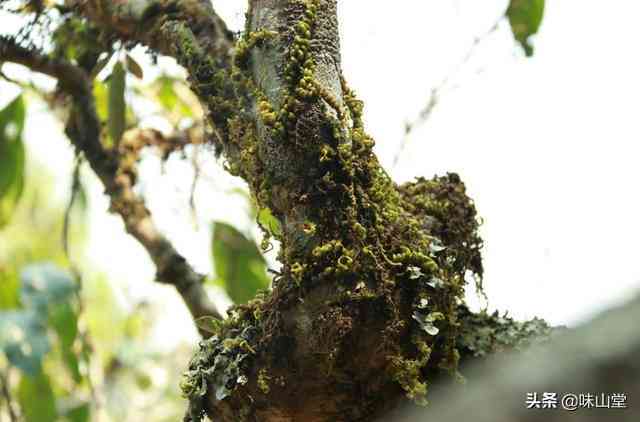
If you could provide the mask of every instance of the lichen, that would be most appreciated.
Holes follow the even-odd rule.
[[[233,391],[247,383],[252,356],[255,355],[260,332],[255,315],[255,309],[258,301],[238,311],[232,310],[232,316],[218,326],[218,331],[211,337],[200,342],[198,350],[191,360],[188,370],[184,374],[180,386],[184,396],[189,399],[189,408],[185,420],[191,422],[200,422],[204,416],[205,400],[210,394],[217,400],[223,400],[231,395]]]
[[[465,306],[461,305],[458,310],[458,315],[464,323],[457,339],[457,346],[465,358],[476,357],[481,357],[498,352],[512,350],[523,350],[534,344],[544,343],[563,329],[563,327],[552,328],[544,320],[537,318],[522,322],[515,321],[505,314],[501,315],[497,311],[491,314],[485,312],[473,313]]]

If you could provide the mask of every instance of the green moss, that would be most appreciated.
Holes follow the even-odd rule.
[[[297,3],[305,7],[301,18],[294,27],[292,42],[288,49],[288,62],[286,63],[283,77],[289,88],[283,99],[283,105],[280,111],[280,120],[286,129],[290,130],[294,127],[296,119],[296,113],[300,111],[305,102],[314,99],[317,93],[314,77],[316,64],[311,51],[311,46],[319,0],[307,0]]]
[[[276,237],[283,241],[279,257],[284,269],[273,281],[277,291],[267,300],[242,309],[230,319],[217,337],[202,346],[186,377],[185,394],[197,402],[203,390],[216,389],[229,373],[238,376],[219,395],[231,394],[243,376],[256,373],[258,390],[269,395],[270,386],[278,385],[278,377],[267,377],[267,367],[248,369],[255,364],[254,353],[276,350],[284,357],[288,356],[279,324],[281,309],[288,309],[292,297],[305,301],[307,292],[321,283],[335,284],[335,293],[321,303],[339,304],[343,311],[323,314],[326,326],[340,326],[340,339],[349,335],[349,311],[356,313],[375,303],[376,315],[384,325],[380,348],[387,357],[388,374],[402,387],[408,396],[422,402],[426,393],[428,369],[440,367],[456,370],[459,355],[455,341],[458,335],[458,303],[464,298],[464,273],[480,274],[478,223],[474,207],[456,175],[417,181],[398,187],[383,170],[372,152],[374,141],[364,130],[363,104],[342,78],[341,99],[317,82],[316,78],[317,32],[316,23],[319,0],[295,0],[288,11],[297,19],[280,34],[263,31],[250,32],[237,44],[231,89],[218,71],[207,75],[201,68],[214,65],[206,60],[188,32],[182,37],[183,63],[189,63],[198,76],[194,87],[207,98],[216,124],[224,125],[230,171],[246,179],[260,208],[269,207],[284,226]],[[285,61],[279,69],[284,86],[277,100],[264,95],[248,69],[251,50],[274,36],[284,49]],[[312,338],[330,358],[322,369],[332,376],[350,377],[350,368],[341,368],[340,345],[327,343],[327,338]],[[253,104],[231,103],[226,93],[230,90],[246,90],[253,98]],[[277,154],[287,151],[300,162],[290,163]],[[265,249],[272,233],[265,229]]]
[[[249,61],[250,53],[253,48],[262,44],[267,40],[278,35],[277,32],[265,30],[260,30],[258,31],[253,31],[248,33],[237,42],[235,48],[234,64],[239,68],[244,69],[247,67]]]
[[[264,394],[268,394],[270,392],[270,388],[269,383],[271,379],[268,375],[268,373],[266,369],[265,368],[261,368],[258,373],[258,377],[257,381],[258,387]]]
[[[302,281],[305,270],[305,266],[298,262],[295,262],[291,267],[290,272],[293,278],[298,284],[299,285]]]

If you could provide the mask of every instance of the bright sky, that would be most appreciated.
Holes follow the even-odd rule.
[[[485,32],[506,7],[506,1],[436,0],[396,2],[340,0],[340,11],[344,72],[364,103],[367,128],[377,141],[376,151],[398,182],[454,171],[462,175],[484,221],[486,283],[491,309],[507,310],[517,318],[543,317],[554,324],[573,324],[630,295],[640,287],[640,222],[638,118],[640,60],[637,55],[639,2],[624,0],[548,0],[545,20],[535,43],[535,56],[526,60],[514,45],[506,23],[481,43],[468,63],[458,67],[476,36]],[[151,154],[142,162],[142,189],[160,227],[200,271],[212,271],[209,255],[210,223],[214,218],[229,221],[248,232],[255,232],[245,215],[246,204],[241,196],[227,192],[241,183],[222,172],[214,160],[200,156],[204,177],[197,190],[197,215],[195,221],[186,205],[192,173],[189,163],[171,159],[162,175],[158,159]],[[92,195],[92,233],[89,257],[92,265],[110,272],[127,289],[122,298],[149,296],[176,311],[166,312],[157,335],[166,330],[191,339],[196,333],[185,329],[187,314],[172,290],[152,284],[153,269],[139,246],[125,235],[119,218],[106,215],[107,201],[98,189]],[[70,174],[71,153],[56,121],[42,112],[31,115],[27,134],[32,152],[62,177]],[[391,166],[404,134],[404,122],[415,117],[428,100],[430,90],[453,72],[452,89],[446,90],[429,121],[414,131],[395,169]],[[214,0],[215,7],[236,29],[242,26],[244,1]],[[2,103],[9,94],[5,85],[0,85]]]

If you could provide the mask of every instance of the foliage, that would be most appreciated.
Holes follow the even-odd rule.
[[[23,191],[25,174],[25,151],[22,137],[25,118],[25,108],[22,96],[18,96],[4,108],[0,112],[0,229],[8,223]]]
[[[532,56],[534,51],[530,41],[530,37],[538,32],[544,14],[545,0],[511,0],[508,8],[506,14],[510,23],[513,34],[515,38],[525,51],[526,56]]]
[[[125,100],[126,74],[122,62],[117,62],[114,67],[109,80],[108,115],[108,120],[109,134],[113,143],[118,144],[124,132],[126,123],[126,109]]]
[[[18,388],[18,400],[24,413],[25,422],[52,422],[57,420],[57,413],[54,394],[49,378],[43,372],[39,372],[31,376],[27,375],[22,377]],[[33,401],[37,396],[37,402]],[[83,420],[88,421],[88,418]]]
[[[70,349],[77,335],[77,320],[76,309],[71,303],[71,296],[76,292],[76,284],[71,276],[49,263],[28,265],[21,273],[19,284],[13,282],[10,286],[20,292],[11,292],[19,297],[21,306],[0,311],[0,349],[6,356],[9,363],[23,371],[17,390],[17,396],[27,422],[46,422],[56,420],[57,416],[54,393],[48,376],[43,370],[43,359],[51,351],[50,334],[56,332],[66,362],[73,372],[73,378],[76,383],[82,381],[78,366],[78,361]],[[37,403],[33,401],[34,396],[39,398]]]
[[[11,221],[0,233],[0,372],[9,374],[11,395],[25,422],[43,422],[56,421],[85,422],[91,420],[139,420],[142,414],[149,414],[152,420],[177,420],[184,409],[176,381],[192,351],[186,347],[158,352],[157,346],[148,343],[151,322],[156,318],[142,307],[123,307],[116,281],[83,266],[83,289],[65,269],[70,264],[62,249],[61,242],[65,205],[52,194],[56,181],[33,161],[27,160],[29,176],[19,206],[14,209]],[[69,240],[74,254],[81,252],[85,244],[84,213],[84,207],[72,207]],[[109,391],[118,391],[139,403],[153,401],[160,403],[157,412],[141,412],[137,406],[123,406],[120,398]],[[91,392],[95,388],[102,397],[100,408]],[[151,374],[166,373],[166,379],[153,380]],[[4,409],[0,409],[0,418],[4,420]],[[96,188],[91,184],[86,184],[85,189]]]
[[[221,283],[232,300],[237,304],[245,303],[254,297],[257,291],[265,289],[269,286],[269,279],[266,273],[266,263],[256,244],[230,225],[220,222],[215,222],[214,229],[212,252],[217,274]]]

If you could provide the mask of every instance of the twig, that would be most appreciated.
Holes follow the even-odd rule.
[[[411,131],[417,126],[425,123],[431,116],[434,110],[439,102],[440,98],[447,87],[464,66],[466,66],[474,54],[480,44],[498,29],[500,23],[504,16],[500,16],[490,28],[479,36],[475,37],[472,43],[464,57],[452,71],[437,85],[431,89],[429,96],[429,100],[425,107],[421,110],[417,118],[411,122],[406,122],[404,136],[394,156],[392,164],[392,168],[396,168],[402,155],[406,149]]]
[[[91,353],[86,353],[84,359],[87,370],[85,377],[91,398],[91,402],[95,407],[97,411],[101,406],[101,400],[99,400],[98,393],[95,384],[91,375]],[[84,315],[85,305],[81,294],[84,283],[84,279],[81,272],[72,264],[71,269],[75,277],[78,281],[78,288],[75,293],[76,298],[78,305],[78,323],[80,318],[80,317]],[[78,326],[78,336],[82,344],[83,348],[88,349],[92,348],[88,329],[85,327]]]
[[[201,173],[201,169],[200,164],[198,159],[199,147],[198,145],[194,145],[192,155],[192,163],[194,170],[194,175],[190,190],[189,203],[193,221],[197,230],[198,225],[197,218],[197,213],[195,199],[195,193],[197,186]]]
[[[77,155],[75,161],[71,187],[71,194],[65,211],[63,223],[63,230],[62,237],[63,249],[67,259],[71,262],[69,250],[69,241],[68,243],[71,214],[72,209],[78,193],[81,187],[80,178],[80,167],[82,163],[82,159],[80,155]]]

